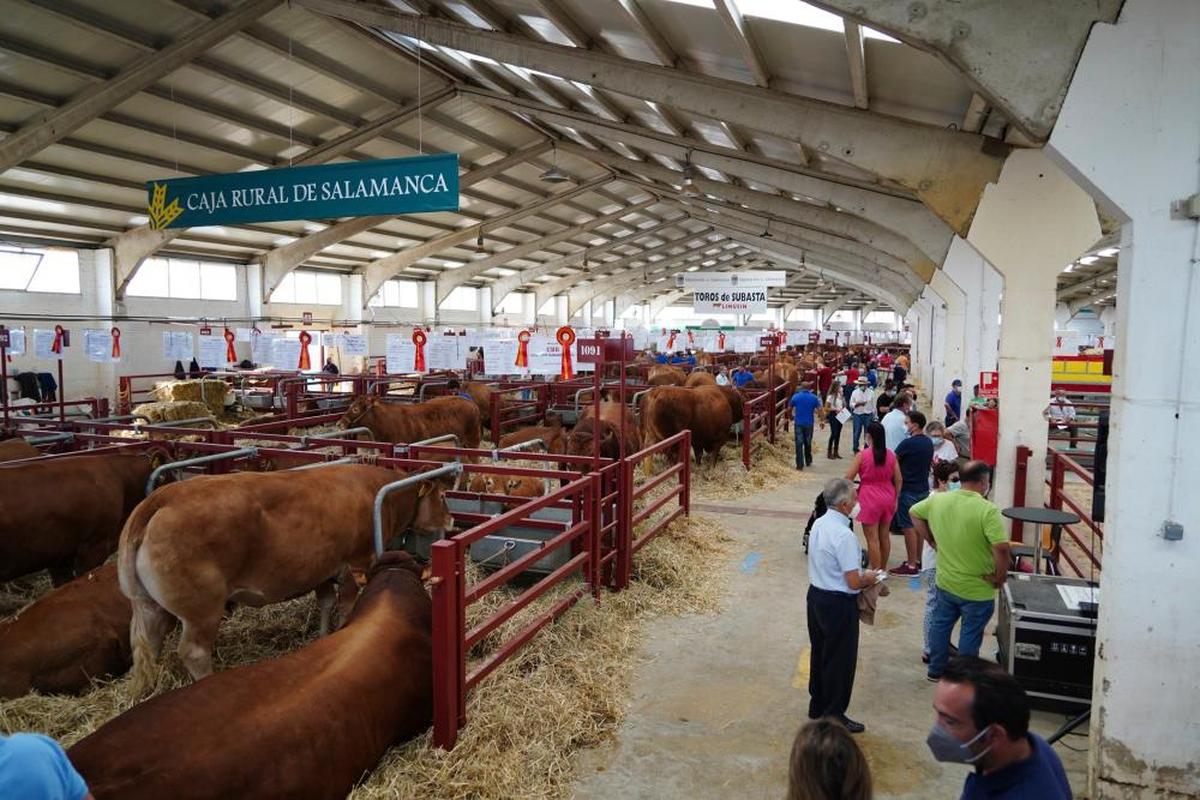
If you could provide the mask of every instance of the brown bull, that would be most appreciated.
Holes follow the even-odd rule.
[[[531,499],[542,496],[545,492],[546,486],[542,479],[526,476],[518,476],[501,473],[472,473],[467,482],[468,491],[483,494],[495,494],[518,498]],[[513,507],[521,501],[510,501],[506,504]]]
[[[375,440],[396,443],[410,443],[452,433],[458,437],[458,447],[477,448],[481,438],[481,420],[479,410],[474,402],[460,397],[438,397],[419,403],[389,403],[370,395],[362,395],[356,399],[339,422],[342,427],[364,426],[370,429]]]
[[[71,748],[67,754],[97,799],[140,800],[222,798],[249,800],[344,798],[391,746],[428,728],[432,715],[431,603],[415,562],[405,553],[386,553],[372,569],[368,583],[343,629],[281,658],[228,670],[143,703],[110,721]]]
[[[0,462],[36,457],[41,455],[41,451],[22,438],[7,439],[9,440],[0,441]]]
[[[698,464],[703,454],[710,453],[714,464],[727,438],[733,420],[729,400],[719,389],[703,387],[692,389],[673,387],[656,387],[641,397],[641,413],[643,446],[647,447],[664,440],[686,429],[691,431],[691,446]],[[651,470],[651,463],[646,463],[643,468],[648,474]]]
[[[743,420],[744,414],[744,398],[738,389],[728,385],[716,387],[725,397],[729,404],[731,413],[731,425],[735,425]]]
[[[160,488],[137,507],[121,535],[118,562],[121,589],[134,605],[130,636],[138,690],[152,682],[155,662],[165,636],[177,619],[183,623],[179,644],[180,657],[194,680],[210,674],[212,645],[227,601],[259,606],[284,601],[315,590],[321,607],[321,633],[328,632],[338,581],[352,568],[366,569],[373,554],[373,503],[378,489],[404,476],[394,471],[374,466],[346,465],[297,472],[247,473],[200,477]],[[454,526],[439,482],[424,482],[389,494],[383,506],[385,539],[411,529],[418,534],[439,537]]]
[[[145,495],[145,485],[153,466],[147,455],[125,454],[102,454],[52,458],[0,467],[3,499],[0,503],[0,582],[48,568],[56,586],[101,564],[116,550],[122,524]]]
[[[689,373],[685,381],[684,386],[688,388],[694,388],[702,386],[716,387],[717,383],[713,374],[704,370],[695,370]]]
[[[687,373],[677,367],[659,364],[651,368],[648,373],[647,382],[649,386],[683,386],[687,379]]]
[[[119,676],[129,669],[131,662],[129,639],[131,604],[119,589],[116,564],[107,564],[54,590],[15,615],[0,622],[0,699],[14,698],[30,692],[77,694],[90,688],[92,679]]]
[[[536,439],[542,440],[546,446],[546,452],[553,454],[560,454],[565,452],[566,444],[566,438],[561,419],[556,415],[548,415],[548,425],[529,427],[508,433],[501,437],[499,444],[500,449]]]

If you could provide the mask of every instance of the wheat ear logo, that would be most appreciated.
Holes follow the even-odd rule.
[[[167,188],[165,184],[153,183],[152,198],[148,208],[150,227],[156,230],[164,229],[184,212],[177,198],[172,200],[170,204],[166,204],[166,194]]]

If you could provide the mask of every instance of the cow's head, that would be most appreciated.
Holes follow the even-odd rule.
[[[420,483],[417,490],[416,507],[412,523],[412,529],[416,534],[440,538],[454,529],[454,521],[447,505],[445,495],[446,485],[439,480],[428,480]]]
[[[593,454],[593,439],[597,434],[597,424],[594,417],[581,421],[576,425],[567,441],[567,453],[571,455],[582,455],[589,456]],[[603,420],[599,422],[600,451],[601,457],[616,458],[619,453],[618,433],[612,425]]]
[[[373,410],[380,399],[376,396],[364,394],[358,396],[349,407],[341,419],[337,422],[337,427],[341,429],[352,427],[358,423]]]

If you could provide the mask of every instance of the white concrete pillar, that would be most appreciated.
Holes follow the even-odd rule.
[[[246,307],[251,318],[257,320],[263,318],[264,293],[262,264],[255,262],[251,262],[245,265],[245,279]]]
[[[484,325],[490,325],[493,318],[493,301],[492,290],[490,286],[485,286],[478,289],[479,309],[479,322]]]
[[[940,381],[936,380],[930,391],[936,417],[940,412],[940,399],[948,392],[950,382],[956,378],[962,379],[964,370],[966,315],[966,298],[962,288],[942,270],[936,270],[930,283],[932,287],[942,297],[945,303],[944,339],[940,349],[943,374]]]
[[[424,281],[419,283],[419,297],[418,299],[420,316],[423,322],[429,323],[436,322],[438,318],[438,311],[436,295],[436,283],[433,281]]]
[[[1200,230],[1197,222],[1173,210],[1173,203],[1200,192],[1197,162],[1200,148],[1200,5],[1195,0],[1125,0],[1117,25],[1095,25],[1077,68],[1047,151],[1123,223],[1117,285],[1116,342],[1106,490],[1106,521],[1091,734],[1091,798],[1200,797],[1200,695],[1194,665],[1200,649],[1196,574],[1200,559],[1200,493],[1194,489],[1200,469],[1200,277]],[[1168,522],[1181,524],[1181,536],[1164,535]]]
[[[360,323],[363,319],[364,300],[363,295],[364,287],[362,275],[356,273],[343,276],[343,293],[342,316],[345,321],[352,323]]]
[[[945,360],[946,335],[948,306],[945,298],[928,285],[924,292],[929,301],[932,313],[929,335],[926,340],[927,347],[924,361],[925,369],[921,387],[924,396],[930,399],[932,405],[932,399],[939,396],[938,392],[943,383],[947,384]]]
[[[78,251],[81,282],[81,293],[85,309],[90,305],[91,312],[106,321],[98,323],[79,323],[65,326],[74,329],[72,344],[80,353],[84,352],[83,329],[92,327],[103,329],[111,327],[109,323],[116,312],[113,250],[106,248]],[[75,376],[71,372],[80,372],[75,385],[68,390],[72,397],[91,395],[109,398],[111,402],[116,400],[117,378],[121,371],[119,364],[91,362],[85,359],[78,362],[68,374],[68,381]],[[86,300],[90,295],[93,299],[90,304]]]
[[[1106,340],[1106,347],[1110,347],[1109,340],[1113,340],[1116,335],[1117,314],[1115,307],[1107,307],[1100,313],[1100,320],[1104,327],[1103,334]]]
[[[999,439],[992,499],[1003,508],[1012,505],[1016,448],[1022,444],[1032,449],[1026,486],[1027,502],[1042,497],[1048,429],[1042,414],[1049,397],[1057,275],[1102,236],[1093,200],[1039,150],[1015,150],[1005,162],[999,182],[986,187],[967,238],[1004,276],[999,364],[1000,390]]]
[[[586,303],[581,310],[582,314],[582,323],[583,327],[593,327],[593,303],[596,301],[593,299]]]
[[[978,380],[980,371],[995,370],[998,343],[999,313],[1002,279],[997,271],[965,240],[957,236],[953,239],[942,269],[962,291],[964,302],[963,308],[964,320],[961,377],[964,383],[964,391],[969,391]]]
[[[554,298],[554,315],[555,323],[560,326],[568,323],[569,319],[568,313],[569,309],[569,299],[567,295],[559,295]]]

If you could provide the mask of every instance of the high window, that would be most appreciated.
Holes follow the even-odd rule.
[[[128,285],[126,292],[129,296],[233,301],[237,300],[238,271],[236,265],[172,258],[151,258],[144,262]]]
[[[38,249],[34,248],[2,247],[0,251],[0,289],[34,292],[80,294],[80,280],[78,254],[76,250],[57,248]]]
[[[306,270],[296,270],[286,275],[271,295],[270,302],[275,303],[326,305],[342,305],[342,281],[339,275]]]

